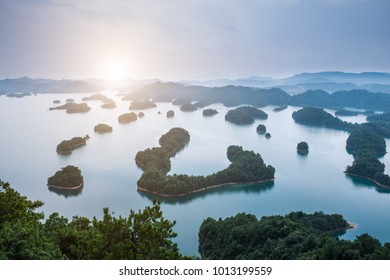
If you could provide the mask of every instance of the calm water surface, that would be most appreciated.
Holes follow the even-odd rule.
[[[102,109],[100,101],[90,101],[91,111],[85,114],[66,114],[63,110],[48,111],[55,99],[65,100],[73,97],[78,103],[84,95],[34,95],[20,99],[0,96],[0,179],[8,182],[22,194],[33,200],[44,201],[43,211],[48,214],[56,212],[70,218],[75,215],[102,218],[102,207],[107,207],[117,215],[128,216],[130,209],[137,210],[151,204],[152,197],[140,194],[136,189],[136,183],[143,172],[134,164],[135,153],[146,148],[158,146],[158,139],[172,127],[182,127],[188,130],[191,136],[190,143],[172,159],[171,173],[183,173],[197,175],[206,175],[225,168],[229,165],[226,155],[227,146],[234,144],[261,154],[265,162],[274,166],[276,170],[274,183],[251,185],[236,185],[186,198],[162,200],[162,209],[166,218],[177,222],[175,229],[179,236],[175,239],[184,255],[198,255],[198,228],[206,217],[225,218],[240,212],[252,213],[260,217],[264,215],[284,215],[292,211],[340,213],[348,220],[356,224],[356,228],[347,232],[342,238],[351,239],[360,234],[367,232],[384,242],[390,242],[390,191],[379,188],[368,181],[345,176],[343,169],[354,160],[345,150],[345,143],[349,133],[326,128],[303,126],[295,123],[290,115],[296,108],[291,107],[278,113],[273,112],[271,106],[262,109],[270,115],[266,121],[256,121],[253,125],[237,126],[224,121],[224,115],[229,109],[220,104],[210,105],[220,113],[212,117],[202,117],[202,110],[188,113],[169,103],[158,103],[157,108],[143,110],[145,117],[129,124],[122,125],[117,122],[118,115],[128,112],[129,103],[113,95],[118,107],[114,109]],[[47,178],[69,163],[80,167],[86,183],[81,192],[60,194],[49,190],[46,185]],[[56,145],[65,139],[90,134],[87,145],[66,156],[56,154]],[[92,130],[97,123],[107,123],[113,127],[113,133],[96,135]],[[307,141],[311,150],[307,156],[301,156],[296,153],[296,144],[301,141]],[[265,124],[272,136],[269,140],[255,132],[259,123]],[[386,155],[380,160],[386,164],[386,172],[390,173],[390,157]],[[342,118],[347,121],[365,122],[364,116]],[[171,109],[175,110],[175,118],[167,119],[165,113]]]

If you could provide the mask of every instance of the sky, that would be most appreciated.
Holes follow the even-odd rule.
[[[193,0],[47,0],[0,0],[0,79],[27,76],[34,78],[73,79],[99,78],[104,79],[119,79],[127,77],[138,79],[158,78],[163,79],[194,79],[233,78],[250,76],[285,77],[302,72],[337,71],[358,72],[373,71],[390,72],[390,0]]]

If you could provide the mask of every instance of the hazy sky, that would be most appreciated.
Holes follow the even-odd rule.
[[[214,0],[66,0],[0,0],[0,78],[23,76],[53,78],[117,78],[128,76],[139,78],[193,78],[240,77],[252,75],[282,77],[301,72],[310,72],[326,70],[336,70],[356,72],[369,71],[390,71],[390,0]]]

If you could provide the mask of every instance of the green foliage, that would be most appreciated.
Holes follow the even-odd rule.
[[[375,114],[367,116],[367,121],[373,121],[378,122],[376,121],[386,122],[390,122],[390,113],[384,113],[380,114]]]
[[[348,224],[340,214],[327,215],[321,212],[316,212],[312,214],[306,214],[302,212],[293,212],[285,216],[273,216],[263,217],[259,220],[253,215],[241,213],[229,218],[216,220],[209,218],[205,219],[199,229],[199,251],[203,259],[321,259],[390,259],[389,243],[382,246],[379,241],[366,234],[359,236],[354,242],[341,240],[329,234],[333,232],[348,228]]]
[[[229,146],[227,150],[227,156],[231,163],[228,168],[207,176],[192,176],[181,174],[175,174],[171,176],[166,176],[160,168],[155,163],[151,169],[149,164],[146,165],[145,171],[137,183],[139,189],[162,195],[170,195],[174,196],[181,195],[185,195],[195,191],[204,190],[213,186],[234,183],[245,183],[272,180],[274,177],[275,169],[269,165],[265,165],[261,155],[257,154],[252,151],[244,151],[240,146]],[[152,162],[157,162],[157,155],[155,160],[151,159]],[[142,152],[138,158],[142,159]]]
[[[169,118],[173,118],[175,114],[176,113],[172,110],[170,110],[166,113],[166,117]]]
[[[368,151],[378,155],[384,155],[386,152],[386,143],[384,139],[372,129],[361,127],[361,128],[353,130],[349,136],[346,143],[349,150],[356,154],[363,151]]]
[[[218,113],[218,111],[214,109],[205,109],[205,111],[204,109],[202,113],[203,115],[204,116],[212,116]]]
[[[300,151],[308,151],[309,147],[307,143],[303,141],[301,143],[300,141],[297,145],[297,150]]]
[[[366,177],[383,186],[390,186],[390,178],[386,173],[384,175],[385,165],[378,160],[377,157],[386,153],[386,142],[376,131],[367,126],[361,126],[360,128],[353,131],[347,139],[347,149],[353,153],[355,159],[352,165],[346,167],[346,173],[359,176]]]
[[[83,177],[79,168],[71,165],[69,165],[54,173],[56,174],[48,178],[48,184],[49,186],[70,187],[75,187],[83,184]]]
[[[293,118],[297,123],[322,126],[339,129],[348,130],[354,129],[355,125],[341,120],[338,118],[320,108],[310,107],[306,107],[294,112],[292,115]]]
[[[259,124],[256,129],[257,133],[261,134],[265,134],[267,130],[266,131],[266,126],[262,124]]]
[[[189,103],[185,103],[181,105],[180,110],[184,112],[189,112],[196,111],[198,108],[193,104]]]
[[[225,116],[225,120],[238,125],[242,125],[251,124],[253,123],[255,119],[261,119],[263,120],[268,118],[268,116],[265,112],[254,107],[248,106],[243,106],[235,109],[229,110]]]
[[[6,183],[0,181],[0,259],[179,259],[184,258],[179,252],[176,244],[172,242],[172,238],[176,237],[173,227],[176,223],[166,220],[163,216],[159,202],[155,201],[152,207],[148,206],[144,210],[136,212],[131,210],[128,217],[114,217],[107,208],[103,209],[104,215],[102,220],[95,218],[91,220],[85,217],[73,217],[72,222],[56,213],[51,214],[45,223],[40,222],[44,214],[35,212],[36,209],[44,204],[39,201],[32,202],[14,190]]]

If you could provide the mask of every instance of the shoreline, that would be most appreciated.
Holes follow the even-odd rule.
[[[275,178],[271,178],[266,180],[250,182],[235,182],[220,184],[210,186],[199,189],[184,193],[180,194],[172,195],[174,194],[164,194],[157,192],[148,190],[137,186],[137,191],[139,191],[164,197],[169,197],[173,198],[178,197],[182,197],[213,189],[219,188],[230,185],[248,185],[262,183],[273,181],[275,180]]]
[[[46,185],[50,188],[60,189],[67,190],[75,190],[79,189],[83,187],[84,183],[82,183],[76,186],[70,187],[66,187],[54,185],[48,185],[50,184]]]
[[[390,186],[387,186],[382,184],[371,178],[360,175],[359,175],[352,173],[351,173],[344,171],[344,172],[346,175],[358,177],[366,179],[372,182],[378,186],[383,188],[390,189]]]

